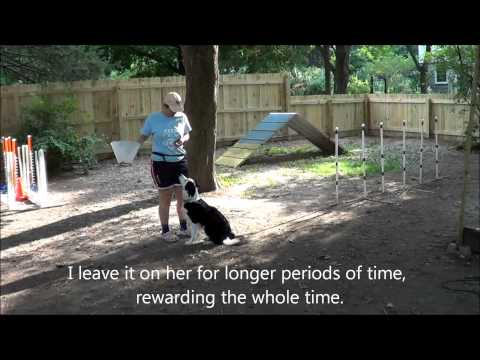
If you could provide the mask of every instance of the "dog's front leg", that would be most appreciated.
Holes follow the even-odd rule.
[[[189,240],[184,244],[189,245],[191,245],[203,242],[199,240],[200,230],[200,226],[199,224],[191,223],[191,236]]]

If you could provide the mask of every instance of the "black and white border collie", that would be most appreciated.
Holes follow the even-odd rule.
[[[217,208],[208,205],[205,201],[200,198],[197,187],[193,179],[180,175],[179,180],[183,190],[183,198],[185,211],[187,216],[187,220],[191,233],[191,237],[184,244],[189,245],[198,244],[204,242],[200,238],[200,230],[203,229],[210,241],[217,245],[235,245],[239,243],[240,239],[235,239],[235,235],[232,231],[229,222],[221,212]]]

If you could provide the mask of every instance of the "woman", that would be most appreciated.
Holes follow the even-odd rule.
[[[138,142],[142,145],[151,134],[152,136],[151,174],[154,182],[159,191],[159,216],[162,228],[162,233],[161,238],[168,242],[175,242],[177,239],[172,233],[169,228],[169,211],[173,192],[175,192],[175,196],[177,203],[177,211],[180,222],[180,235],[188,236],[186,218],[183,207],[183,201],[182,188],[178,180],[179,175],[183,174],[188,177],[188,173],[186,157],[186,152],[183,145],[189,140],[189,133],[192,129],[187,117],[183,112],[182,100],[179,94],[174,92],[169,92],[165,97],[163,103],[163,108],[161,112],[153,112],[146,119],[139,138]]]

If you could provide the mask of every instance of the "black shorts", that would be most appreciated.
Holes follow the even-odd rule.
[[[182,174],[188,177],[188,167],[186,159],[178,162],[151,161],[151,175],[154,183],[156,187],[160,190],[164,190],[173,188],[176,186],[181,186],[178,177]]]

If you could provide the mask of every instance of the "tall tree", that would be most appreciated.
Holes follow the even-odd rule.
[[[426,45],[426,53],[424,57],[423,62],[420,61],[418,51],[418,46],[414,45],[407,45],[407,49],[420,75],[420,91],[422,94],[426,94],[428,89],[428,75],[429,57],[431,53],[431,45]]]
[[[193,129],[190,141],[186,144],[188,156],[190,175],[197,181],[200,192],[216,191],[217,186],[214,161],[215,161],[216,134],[217,114],[218,68],[218,45],[213,45],[203,46],[181,46],[183,54],[183,60],[185,69],[186,81],[185,112],[189,118]]]
[[[461,198],[461,202],[459,214],[458,234],[457,245],[460,246],[463,244],[464,222],[464,217],[467,194],[470,181],[470,157],[472,141],[472,135],[474,127],[474,123],[480,121],[480,110],[479,106],[480,100],[479,101],[480,93],[480,45],[475,46],[475,62],[474,71],[471,84],[470,116],[466,131],[466,136],[464,150],[464,177]]]
[[[351,45],[336,45],[335,48],[335,86],[334,84],[336,94],[344,94],[347,92],[347,88],[349,80],[349,63],[350,51]]]
[[[331,74],[334,70],[334,68],[335,68],[331,62],[331,46],[329,45],[320,45],[320,48],[323,61],[325,77],[324,84],[324,93],[330,95],[331,93]]]

